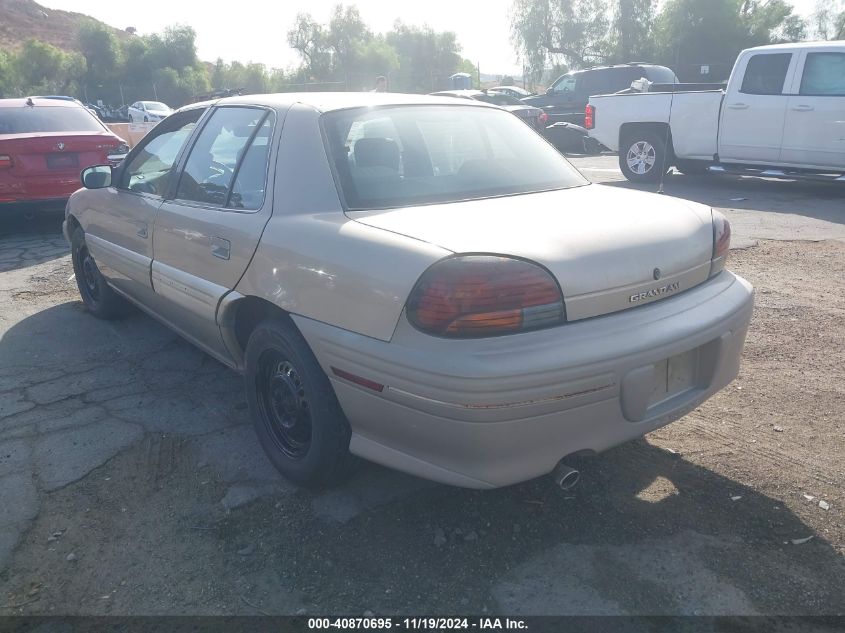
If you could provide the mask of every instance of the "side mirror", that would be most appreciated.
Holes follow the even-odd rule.
[[[554,91],[553,87],[548,87],[545,93],[546,94],[552,94]]]
[[[110,187],[112,183],[112,167],[108,165],[99,165],[85,168],[81,174],[81,180],[84,187],[88,189],[98,189]]]

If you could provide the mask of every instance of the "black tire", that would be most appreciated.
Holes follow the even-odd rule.
[[[681,173],[688,176],[703,175],[708,174],[708,168],[712,165],[709,162],[696,160],[676,160],[676,169]]]
[[[250,335],[245,354],[245,382],[247,401],[259,442],[272,463],[281,474],[294,483],[308,487],[323,487],[339,482],[349,473],[352,459],[349,449],[351,430],[328,379],[305,340],[292,322],[279,318],[261,322]]]
[[[89,252],[85,240],[85,234],[81,227],[77,227],[73,233],[71,241],[72,261],[76,281],[83,303],[88,311],[95,317],[106,320],[118,319],[127,315],[131,310],[131,305],[110,287],[101,273],[93,257]]]
[[[645,129],[641,131],[635,131],[625,137],[619,152],[619,162],[620,168],[626,178],[632,182],[651,183],[659,181],[671,165],[667,155],[666,135],[657,131]]]

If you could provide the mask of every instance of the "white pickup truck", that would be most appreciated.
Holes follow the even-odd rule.
[[[619,154],[620,168],[630,181],[657,181],[672,165],[684,173],[702,173],[709,170],[737,172],[776,177],[802,177],[845,182],[845,41],[764,46],[743,51],[738,58],[725,90],[693,92],[650,92],[597,96],[591,98],[586,112],[586,126],[591,137]]]

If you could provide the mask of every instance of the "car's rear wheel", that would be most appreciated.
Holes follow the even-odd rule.
[[[666,173],[668,166],[666,143],[666,138],[657,131],[649,130],[630,134],[620,148],[619,157],[620,168],[627,179],[633,182],[657,182]]]
[[[338,403],[330,383],[303,337],[291,321],[281,318],[267,320],[258,325],[250,336],[247,344],[245,382],[247,399],[256,432],[261,445],[270,460],[280,473],[290,480],[302,486],[318,487],[336,483],[348,473],[352,460],[349,450],[350,427]]]
[[[85,234],[81,227],[77,227],[73,233],[71,241],[72,259],[76,282],[84,305],[89,312],[96,317],[107,320],[116,319],[125,316],[131,309],[130,304],[109,286],[99,269],[85,242]]]

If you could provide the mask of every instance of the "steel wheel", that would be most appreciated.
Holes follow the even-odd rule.
[[[631,172],[638,175],[646,175],[653,169],[657,159],[657,151],[653,145],[647,141],[640,141],[633,144],[628,151],[626,158],[627,164]]]
[[[94,260],[86,247],[82,247],[78,255],[83,276],[82,280],[86,290],[92,300],[96,302],[100,300],[101,292],[101,276]]]
[[[312,428],[311,411],[301,377],[293,364],[276,351],[266,351],[259,360],[259,371],[256,377],[257,398],[262,419],[269,435],[278,450],[290,459],[301,460],[307,455],[311,444]]]

